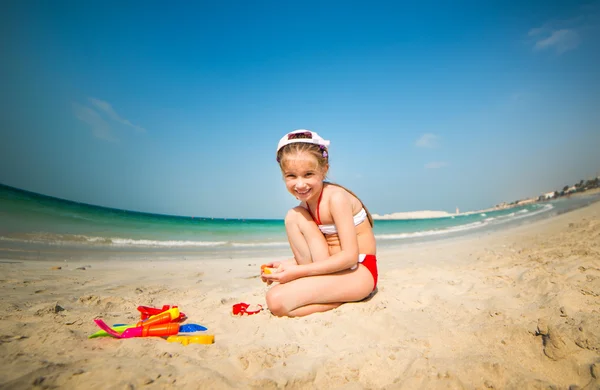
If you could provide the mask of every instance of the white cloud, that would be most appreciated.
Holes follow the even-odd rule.
[[[75,117],[90,126],[93,134],[96,138],[111,142],[117,142],[118,140],[114,136],[109,125],[96,111],[89,107],[87,107],[77,103],[72,104]]]
[[[147,131],[142,127],[133,124],[128,120],[119,116],[113,108],[111,104],[105,101],[90,97],[88,99],[92,105],[99,109],[109,116],[113,120],[120,123],[133,128],[134,129],[141,132]]]
[[[549,20],[541,25],[529,30],[527,41],[535,51],[552,50],[560,55],[568,51],[576,49],[584,41],[597,41],[600,31],[600,1],[592,1],[566,12],[563,17]]]
[[[438,143],[439,137],[435,135],[430,133],[426,133],[421,136],[416,142],[416,146],[420,147],[429,148],[434,148],[438,146]]]
[[[540,26],[530,29],[528,33],[528,41],[532,46],[533,50],[537,51],[546,50],[553,50],[559,55],[571,50],[575,49],[579,46],[583,39],[593,39],[598,36],[598,28],[600,25],[600,2],[597,3],[580,6],[576,13],[566,18],[549,20]]]
[[[139,132],[143,132],[147,131],[143,127],[132,124],[130,121],[118,115],[110,103],[90,97],[88,100],[92,106],[88,106],[77,103],[72,104],[73,110],[75,117],[90,126],[94,137],[109,142],[119,142],[118,138],[114,134],[115,130],[114,125],[118,127],[120,125],[129,127]]]
[[[548,32],[549,31],[544,32],[543,29],[534,29],[528,34],[532,37],[532,31],[535,30],[534,34],[536,41],[534,45],[534,49],[537,50],[554,49],[557,54],[562,54],[567,51],[572,50],[578,47],[581,40],[579,35],[575,30],[569,29],[561,29]]]
[[[449,163],[445,162],[433,161],[435,162],[430,162],[426,164],[425,163],[425,168],[428,169],[437,169],[442,168],[448,166],[448,164]]]

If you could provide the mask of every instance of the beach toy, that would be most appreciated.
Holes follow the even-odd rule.
[[[214,343],[214,335],[196,335],[192,333],[208,330],[204,326],[196,324],[181,324],[174,322],[182,318],[181,314],[176,306],[170,307],[166,304],[162,309],[140,306],[138,309],[142,316],[147,318],[135,324],[115,324],[112,328],[100,319],[93,320],[101,330],[87,337],[92,338],[107,336],[111,336],[119,339],[137,337],[167,337],[177,335],[183,337],[175,341],[186,345],[193,343],[198,343],[207,344]]]
[[[125,330],[130,328],[135,327],[135,325],[115,324],[111,329],[115,332],[119,334],[123,333]],[[110,334],[104,330],[100,330],[88,336],[88,338],[92,338],[103,337],[111,336],[111,334]]]
[[[156,336],[159,337],[164,337],[174,335],[178,333],[180,328],[180,325],[176,323],[171,323],[147,326],[134,327],[125,329],[121,334],[110,328],[105,322],[100,319],[95,319],[94,321],[99,327],[110,335],[116,338],[148,337]]]
[[[162,324],[168,323],[173,321],[178,318],[180,314],[178,309],[179,308],[175,307],[163,312],[159,314],[154,315],[144,320],[137,323],[137,326],[146,326]]]
[[[266,265],[261,265],[261,273],[268,274],[272,274],[278,272],[278,269],[276,268],[269,267]]]
[[[191,333],[201,331],[205,331],[208,329],[207,328],[201,325],[197,324],[187,324],[183,325],[180,325],[179,333]]]
[[[233,305],[232,310],[232,314],[235,315],[243,316],[244,314],[249,315],[257,314],[258,313],[263,310],[263,306],[259,304],[255,305],[259,308],[256,310],[250,311],[246,310],[250,307],[250,304],[244,303],[238,303]]]
[[[129,324],[131,325],[122,324],[114,325],[113,330],[119,333],[123,333],[127,329],[143,326],[149,327],[148,326],[164,324],[169,323],[178,318],[180,314],[178,309],[179,308],[175,307],[156,315],[154,315],[143,321],[141,321],[136,324]],[[91,338],[107,336],[111,335],[104,331],[99,331],[87,337]]]
[[[197,324],[185,324],[180,326],[179,333],[190,333],[202,331],[207,331],[207,328],[201,325]],[[115,324],[110,328],[114,331],[120,334],[124,332],[127,329],[136,327],[136,325],[126,324]],[[100,330],[88,336],[88,338],[92,338],[112,336],[104,330]]]
[[[185,324],[181,325],[180,323],[179,333],[191,333],[201,331],[205,331],[208,329],[207,328],[201,325],[197,324]],[[116,324],[118,325],[113,325],[113,330],[117,326],[121,326],[124,324]],[[131,327],[135,327],[133,326],[128,326]]]
[[[147,319],[152,316],[160,314],[172,308],[176,308],[179,307],[175,305],[169,306],[171,305],[163,305],[162,309],[146,306],[138,306],[137,310],[140,312],[140,319],[143,320]],[[180,312],[178,317],[175,321],[183,321],[186,317],[185,313]]]
[[[183,345],[188,345],[193,343],[198,344],[214,344],[214,335],[204,334],[206,335],[175,335],[167,337],[167,342],[175,342],[180,343]]]

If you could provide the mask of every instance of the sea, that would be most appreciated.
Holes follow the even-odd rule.
[[[65,200],[26,191],[0,184],[0,258],[5,259],[103,258],[117,258],[125,256],[161,256],[167,258],[232,258],[236,256],[291,256],[282,219],[229,219],[164,215],[108,208]],[[590,204],[600,199],[600,195],[582,195],[491,211],[468,213],[439,218],[404,220],[375,220],[374,231],[379,249],[405,245],[410,243],[459,237],[471,234],[480,234],[527,223],[561,214]]]

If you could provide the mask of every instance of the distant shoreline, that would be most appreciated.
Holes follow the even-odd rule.
[[[548,201],[539,201],[532,198],[512,204],[506,204],[503,206],[496,206],[485,209],[458,213],[451,213],[444,211],[426,210],[402,212],[396,212],[382,215],[376,214],[372,214],[373,220],[415,220],[422,219],[443,218],[489,212],[523,206],[530,204],[546,203]],[[566,197],[576,197],[593,195],[600,193],[600,188],[596,188],[585,191],[573,193],[565,196]]]

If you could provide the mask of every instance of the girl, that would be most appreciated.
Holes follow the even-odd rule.
[[[268,291],[266,299],[270,311],[277,316],[302,316],[335,308],[345,302],[360,301],[374,291],[377,283],[376,244],[372,229],[373,223],[371,215],[355,194],[341,186],[324,181],[329,168],[327,147],[331,143],[314,132],[306,130],[296,130],[284,136],[279,142],[277,149],[277,158],[288,191],[302,203],[290,210],[285,217],[286,231],[294,258],[284,262],[274,262],[266,265],[277,269],[276,273],[260,275],[268,285],[274,282],[280,282]]]

